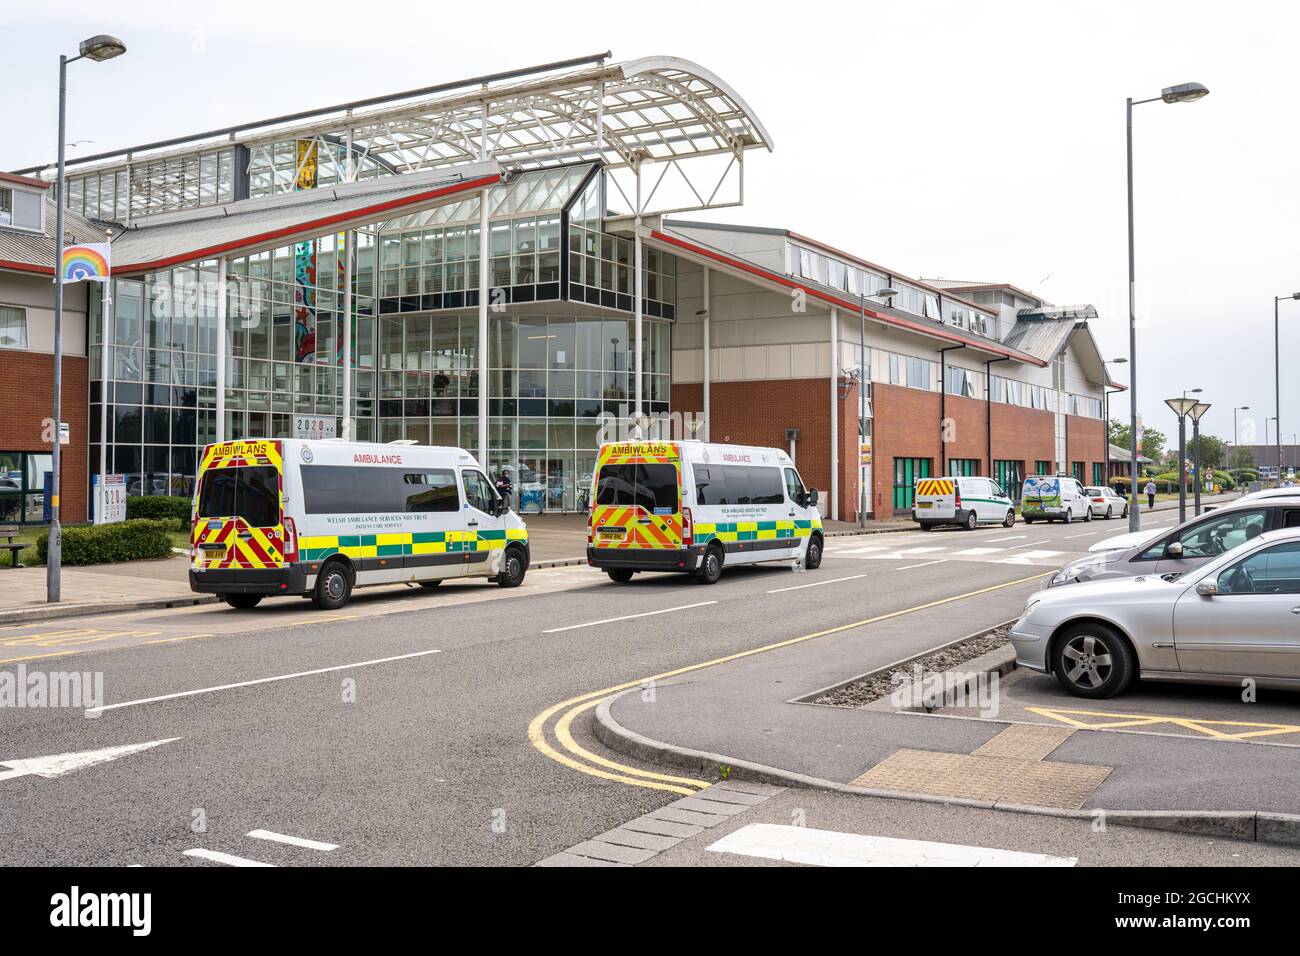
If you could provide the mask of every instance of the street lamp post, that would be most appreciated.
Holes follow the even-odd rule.
[[[1275,308],[1274,312],[1275,326],[1275,414],[1277,423],[1276,442],[1276,452],[1278,471],[1278,486],[1281,487],[1282,463],[1282,457],[1280,437],[1280,346],[1279,309],[1280,301],[1284,299],[1300,300],[1300,291],[1286,296],[1274,296]]]
[[[860,295],[860,344],[858,385],[860,396],[860,410],[858,426],[858,445],[857,464],[859,489],[858,522],[860,528],[865,528],[866,518],[867,490],[862,471],[862,442],[866,416],[866,402],[867,382],[865,362],[866,299],[869,297],[883,299],[886,305],[899,293],[896,289],[886,288],[867,294],[864,287]],[[862,281],[867,281],[864,274]]]
[[[1190,413],[1193,421],[1193,454],[1195,481],[1194,494],[1194,515],[1199,516],[1201,512],[1201,492],[1204,481],[1201,470],[1201,461],[1199,439],[1199,420],[1211,407],[1210,403],[1198,402],[1193,407]]]
[[[1250,410],[1252,406],[1240,406],[1234,408],[1233,413],[1234,421],[1233,442],[1234,456],[1239,444],[1238,411]],[[1235,469],[1232,473],[1235,482],[1237,479],[1237,475]]]
[[[1133,163],[1132,112],[1133,106],[1160,100],[1166,103],[1192,102],[1209,94],[1208,88],[1198,83],[1185,83],[1163,89],[1160,96],[1136,101],[1130,97],[1126,101],[1128,267],[1129,275],[1129,331],[1130,393],[1131,499],[1129,526],[1132,532],[1140,531],[1140,512],[1137,487],[1139,447],[1137,422],[1138,412],[1136,385],[1136,345]]]
[[[121,55],[127,49],[122,41],[110,35],[96,35],[80,42],[78,56],[59,55],[57,171],[56,176],[56,226],[53,382],[53,446],[51,460],[50,523],[47,556],[47,603],[60,602],[61,588],[61,423],[62,410],[61,401],[63,345],[62,341],[64,221],[65,156],[66,136],[66,65],[81,59],[104,61]],[[108,346],[101,334],[101,349]]]
[[[1167,405],[1173,410],[1178,417],[1179,437],[1179,452],[1178,459],[1179,481],[1179,524],[1186,520],[1186,478],[1187,474],[1185,465],[1186,459],[1186,418],[1197,404],[1196,400],[1187,398],[1188,391],[1184,391],[1182,398],[1165,400]],[[1189,390],[1194,393],[1200,393],[1202,389],[1197,388]]]

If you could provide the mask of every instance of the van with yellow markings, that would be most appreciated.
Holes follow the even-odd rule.
[[[795,559],[811,570],[820,565],[825,538],[817,505],[817,491],[807,490],[791,458],[780,449],[684,441],[628,441],[602,444],[593,477],[594,499],[588,522],[588,564],[604,570],[614,582],[626,583],[639,571],[671,571],[692,573],[700,583],[713,584],[719,579],[723,566]]]
[[[497,493],[477,460],[464,449],[398,444],[347,443],[341,440],[250,439],[209,445],[203,450],[193,506],[190,581],[192,591],[219,594],[234,608],[252,608],[268,595],[308,595],[322,610],[343,607],[356,586],[403,583],[434,587],[450,577],[492,578],[502,587],[516,587],[523,581],[530,557],[526,526]]]
[[[977,476],[943,476],[919,478],[914,486],[913,517],[926,532],[940,525],[955,525],[973,531],[981,524],[999,524],[1011,528],[1015,521],[1015,507],[1013,501],[995,480]]]

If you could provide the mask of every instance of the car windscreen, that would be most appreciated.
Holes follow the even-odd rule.
[[[241,518],[251,527],[273,527],[279,524],[279,480],[277,470],[271,466],[239,466],[210,470],[204,475],[199,497],[197,513],[199,518]]]

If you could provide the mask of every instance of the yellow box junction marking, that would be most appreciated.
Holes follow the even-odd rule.
[[[849,623],[667,671],[567,699],[545,709],[531,720],[526,734],[534,748],[549,759],[569,768],[591,776],[634,786],[687,795],[710,786],[713,782],[689,777],[676,777],[643,770],[595,755],[576,743],[571,732],[572,721],[581,713],[597,706],[604,700],[621,692],[721,664],[772,651],[981,595],[1038,580],[1053,572],[1045,572]],[[547,737],[547,724],[562,711],[566,711],[552,728],[560,752]]]
[[[1074,709],[1027,707],[1026,711],[1081,729],[1100,730],[1128,729],[1142,727],[1175,726],[1216,739],[1243,740],[1258,737],[1300,733],[1300,725],[1201,719],[1164,715],[1127,714]],[[1232,730],[1228,728],[1248,728],[1243,730]],[[1094,718],[1088,720],[1078,718]]]

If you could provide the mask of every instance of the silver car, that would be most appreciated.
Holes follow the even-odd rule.
[[[1064,565],[1049,581],[1049,587],[1104,579],[1190,571],[1254,537],[1267,531],[1300,525],[1300,495],[1264,499],[1238,499],[1223,507],[1190,519],[1172,529],[1125,534],[1093,544],[1088,555]]]
[[[1300,527],[1263,533],[1191,571],[1138,576],[1041,591],[1031,596],[1011,635],[1019,666],[1054,675],[1066,690],[1080,697],[1105,698],[1121,692],[1136,678],[1235,685],[1248,678],[1263,686],[1300,689]]]

